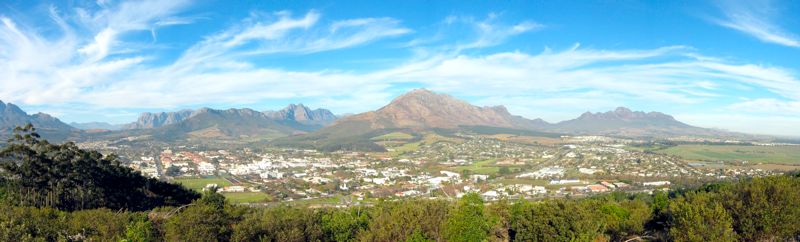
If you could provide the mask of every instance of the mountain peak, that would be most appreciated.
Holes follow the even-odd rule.
[[[304,123],[323,124],[328,124],[337,118],[333,113],[326,109],[319,109],[312,110],[300,102],[297,104],[290,104],[278,111],[269,111],[263,112],[270,118],[278,120],[290,120]]]
[[[503,106],[487,107],[477,107],[449,95],[436,93],[426,89],[415,89],[397,97],[387,105],[373,112],[362,115],[357,115],[349,118],[354,119],[369,120],[373,128],[455,128],[462,125],[473,126],[513,127],[513,118]]]
[[[617,107],[614,111],[614,113],[619,114],[628,114],[633,112],[629,109],[625,107]]]

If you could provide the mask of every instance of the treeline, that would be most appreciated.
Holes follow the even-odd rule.
[[[90,172],[102,176],[117,177],[132,171],[113,167],[113,159],[75,148],[71,145],[60,146],[42,143],[33,134],[17,136],[13,146],[3,152],[4,164],[4,178],[45,197],[76,193],[72,189],[83,189],[101,202],[77,200],[75,196],[66,196],[45,202],[17,201],[21,190],[6,189],[0,207],[0,241],[800,241],[800,175],[786,175],[705,185],[698,188],[648,194],[615,193],[581,199],[558,199],[538,201],[503,200],[486,203],[475,193],[467,194],[456,201],[419,199],[398,201],[383,201],[368,205],[345,208],[315,208],[285,205],[255,208],[230,204],[218,193],[210,191],[200,197],[178,186],[174,195],[170,191],[154,190],[143,183],[136,186],[97,183],[105,181],[128,182],[123,179],[104,180],[75,175],[62,176],[41,167],[63,166],[60,171],[77,173]],[[21,167],[31,167],[35,172],[14,172]],[[144,196],[147,198],[127,198],[122,193],[131,193],[130,197]],[[134,180],[141,180],[140,176],[131,175]],[[95,165],[75,166],[87,162]],[[120,191],[108,191],[114,188],[125,189]],[[75,172],[69,169],[88,169]]]
[[[50,208],[7,206],[0,210],[0,241],[65,240],[110,241],[400,241],[799,241],[800,231],[800,176],[775,176],[731,183],[708,185],[696,190],[634,195],[619,193],[577,200],[571,199],[536,201],[500,201],[486,203],[476,194],[467,194],[456,202],[423,199],[379,202],[371,206],[358,206],[347,208],[312,208],[284,205],[275,207],[255,208],[229,204],[221,194],[210,192],[191,204],[179,207],[160,207],[147,212],[134,212],[97,209],[66,212]]]

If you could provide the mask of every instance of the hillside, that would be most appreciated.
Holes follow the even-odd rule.
[[[324,150],[383,150],[383,148],[369,139],[373,137],[397,131],[412,133],[418,133],[422,131],[441,130],[475,129],[481,127],[498,127],[507,130],[538,130],[550,126],[546,122],[539,120],[530,120],[517,116],[511,115],[504,106],[484,107],[479,107],[445,94],[439,94],[423,89],[416,89],[398,97],[385,106],[377,110],[345,117],[337,121],[332,125],[306,135],[292,137],[277,140],[274,144],[281,145],[314,147]]]
[[[595,113],[587,112],[575,119],[560,122],[552,126],[552,131],[574,134],[608,135],[634,137],[657,137],[680,136],[715,135],[726,135],[725,132],[697,127],[686,124],[677,120],[672,116],[658,112],[649,112],[633,111],[624,107],[619,107],[612,111]]]
[[[40,113],[29,115],[17,106],[10,103],[7,104],[0,101],[0,133],[0,138],[4,138],[9,136],[14,128],[18,126],[23,126],[29,123],[33,124],[39,134],[48,139],[54,141],[61,141],[79,134],[81,131],[73,127],[48,114]]]

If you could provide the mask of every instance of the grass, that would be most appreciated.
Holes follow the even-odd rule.
[[[479,161],[467,166],[459,166],[453,167],[456,171],[461,172],[465,170],[470,170],[474,174],[482,174],[489,175],[494,174],[499,172],[499,167],[495,166],[491,166],[497,159],[486,159],[488,160]]]
[[[371,138],[371,140],[376,141],[399,140],[409,140],[414,138],[415,137],[411,135],[406,133],[400,132],[394,132],[392,133],[386,134],[379,136]]]
[[[393,148],[392,147],[393,151],[389,152],[389,155],[393,157],[403,154],[403,153],[415,151],[420,147],[421,143],[422,142],[414,142],[410,143],[407,143]]]
[[[229,186],[233,184],[228,181],[219,177],[205,177],[203,178],[181,178],[175,179],[175,182],[181,184],[186,187],[197,191],[201,191],[207,184],[216,184],[220,187]]]
[[[260,192],[229,192],[231,193],[225,192],[227,193],[222,193],[230,202],[235,203],[255,203],[266,202],[272,200],[270,196],[264,193]]]
[[[657,151],[662,153],[679,156],[685,159],[694,160],[709,160],[714,161],[718,160],[729,161],[743,161],[778,164],[800,164],[800,146],[745,146],[723,145],[680,145]]]
[[[503,141],[506,141],[527,144],[543,144],[548,145],[553,144],[557,144],[562,142],[560,138],[545,137],[529,136],[523,136],[508,134],[494,134],[492,135],[482,135],[485,137],[491,138]]]
[[[337,195],[336,196],[320,198],[306,199],[295,200],[288,203],[290,203],[296,205],[304,205],[325,204],[337,204],[341,202],[341,197]]]

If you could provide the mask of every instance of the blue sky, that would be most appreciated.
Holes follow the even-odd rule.
[[[554,1],[342,1],[117,1],[113,0],[44,2],[11,0],[0,4],[0,100],[20,105],[29,112],[47,112],[69,122],[104,121],[114,123],[132,122],[140,112],[166,111],[201,107],[273,110],[298,101],[312,107],[325,107],[337,113],[354,113],[378,109],[394,97],[413,88],[426,88],[458,97],[479,105],[505,105],[514,114],[555,122],[573,118],[586,111],[606,111],[622,105],[637,110],[666,112],[689,124],[752,133],[800,136],[800,37],[800,1],[582,1],[569,3]]]

